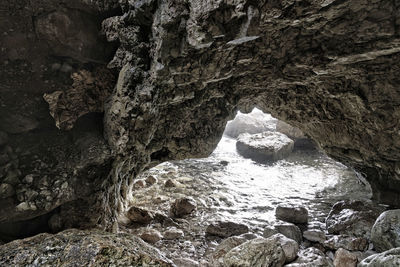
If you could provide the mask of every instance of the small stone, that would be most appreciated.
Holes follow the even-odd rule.
[[[182,238],[184,236],[184,232],[181,230],[174,227],[169,227],[164,233],[164,239],[168,239],[170,240]]]
[[[164,186],[167,188],[177,187],[177,182],[173,181],[172,179],[168,179],[165,183]]]
[[[303,237],[308,240],[313,242],[317,242],[322,243],[326,241],[326,236],[324,232],[320,230],[308,230],[303,232]]]
[[[206,233],[210,235],[218,236],[224,238],[240,235],[248,232],[249,230],[248,226],[242,224],[226,221],[228,222],[218,221],[209,225],[206,229]]]
[[[306,224],[308,221],[308,211],[306,208],[299,206],[300,207],[290,206],[285,206],[281,205],[276,208],[275,214],[276,218],[287,222],[298,224]]]
[[[154,229],[147,229],[141,234],[140,238],[145,241],[152,244],[157,242],[161,240],[163,237],[160,232]]]
[[[335,255],[334,264],[335,267],[356,267],[357,265],[357,260],[358,262],[357,256],[354,255],[350,252],[344,249],[340,248],[336,251]]]
[[[28,183],[26,184],[31,184],[33,182],[34,178],[33,174],[28,174],[30,175],[26,175],[23,180],[23,182]]]
[[[155,184],[156,182],[157,184],[158,179],[153,176],[149,175],[151,176],[149,176],[145,179],[146,183],[146,184],[151,185]]]
[[[178,218],[191,213],[195,210],[197,206],[196,202],[193,198],[189,197],[185,197],[175,200],[175,201],[171,206],[171,212],[173,216],[178,217]]]
[[[153,212],[151,212],[142,208],[136,207],[131,207],[128,211],[127,216],[132,222],[144,224],[148,224],[154,219],[154,215]]]
[[[15,195],[15,191],[12,185],[6,183],[2,183],[1,185],[0,183],[0,199],[3,199],[11,197]]]
[[[134,182],[133,187],[136,189],[144,188],[146,186],[146,182],[143,180],[138,180]]]
[[[19,211],[26,211],[31,210],[31,208],[29,204],[30,203],[25,202],[24,202],[20,203],[20,204],[16,206],[16,210]]]

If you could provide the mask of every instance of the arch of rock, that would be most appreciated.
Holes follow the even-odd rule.
[[[7,60],[8,67],[1,70],[2,90],[8,96],[1,99],[0,130],[7,135],[1,144],[19,163],[3,172],[0,181],[9,184],[10,170],[15,172],[13,191],[1,199],[0,222],[29,219],[60,207],[60,227],[85,226],[101,223],[110,228],[124,210],[133,179],[146,168],[166,160],[207,156],[219,141],[226,123],[238,109],[248,111],[256,106],[278,118],[298,127],[314,139],[330,156],[362,172],[372,184],[376,197],[385,203],[400,204],[400,5],[398,1],[376,0],[345,1],[335,0],[264,1],[241,0],[119,1],[105,0],[43,1],[39,3],[6,1],[4,10],[15,12],[1,30],[17,27],[14,31],[0,37],[0,43],[5,44],[0,59]],[[72,79],[63,78],[54,61],[68,62],[72,69]],[[97,35],[103,33],[107,41]]]

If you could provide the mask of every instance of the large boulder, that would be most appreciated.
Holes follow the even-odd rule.
[[[395,210],[391,210],[383,212],[378,218],[372,228],[371,233],[371,240],[374,245],[375,249],[379,252],[385,251],[393,248],[400,247],[400,208]]]
[[[274,161],[282,159],[286,157],[292,152],[294,143],[291,139],[284,135],[280,133],[274,132],[263,132],[263,133],[251,135],[249,134],[241,134],[236,142],[236,146],[238,153],[247,158],[250,158],[256,161],[263,162],[270,161]]]
[[[267,239],[265,238],[257,238],[246,242],[230,250],[224,257],[224,266],[240,266],[244,267],[263,266],[274,266],[278,267],[283,266],[286,259],[284,251],[278,241],[272,237]]]
[[[0,246],[0,266],[173,266],[172,262],[168,259],[157,249],[147,244],[139,238],[130,234],[114,234],[95,230],[91,231],[85,231],[70,229],[59,233],[55,235],[47,234],[42,234],[32,237],[20,240],[16,240],[7,244]]]
[[[246,114],[239,112],[233,120],[228,122],[225,129],[224,134],[234,138],[237,138],[240,134],[245,133],[254,134],[261,133],[267,131],[275,131],[275,125],[277,120],[272,117],[271,115],[263,113],[263,112],[256,108],[250,113]]]
[[[383,252],[379,254],[372,255],[366,258],[358,264],[358,267],[393,267],[400,266],[400,248],[396,248]]]

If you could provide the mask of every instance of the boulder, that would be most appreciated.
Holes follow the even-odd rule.
[[[212,223],[206,228],[206,232],[207,234],[225,238],[237,235],[240,235],[248,232],[249,230],[248,226],[243,224],[231,222],[229,221],[219,221]]]
[[[285,263],[289,263],[295,260],[297,256],[297,254],[299,250],[299,244],[295,241],[281,234],[277,234],[272,236],[268,239],[272,239],[274,240],[281,245],[282,248],[285,254]]]
[[[341,248],[352,251],[363,251],[367,249],[368,245],[368,240],[362,237],[345,236],[341,235],[337,235],[332,237],[323,243],[324,247],[325,247],[332,250],[337,250]]]
[[[326,241],[326,236],[324,232],[320,230],[310,229],[312,230],[307,230],[303,232],[303,237],[308,240],[314,242],[322,243]]]
[[[267,227],[264,229],[263,236],[267,238],[278,233],[279,233],[289,238],[295,240],[299,245],[302,241],[302,236],[301,231],[299,227],[291,223],[285,223],[281,222],[283,223],[277,223],[272,227]]]
[[[376,219],[380,214],[381,210],[375,207],[368,203],[360,201],[340,201],[333,206],[327,217],[326,221],[326,225],[327,229],[330,234],[346,235],[360,237],[370,238],[371,229],[374,224]]]
[[[223,266],[224,258],[224,257],[230,250],[247,241],[248,241],[246,238],[238,236],[232,236],[223,240],[215,249],[211,254],[210,257],[212,266]]]
[[[378,252],[382,252],[396,247],[400,247],[400,208],[395,210],[391,210],[383,212],[378,218],[372,228],[371,233],[371,240],[375,248]]]
[[[331,260],[327,257],[325,255],[323,252],[313,247],[311,247],[304,250],[300,250],[298,254],[298,258],[293,262],[284,266],[287,267],[332,267],[334,266]]]
[[[240,134],[245,133],[254,134],[261,133],[267,131],[275,131],[275,125],[277,120],[270,115],[264,113],[256,108],[250,113],[246,114],[239,112],[233,120],[228,122],[225,128],[224,134],[234,138],[237,138]]]
[[[335,255],[334,264],[335,267],[356,267],[357,265],[357,256],[346,250],[341,248],[340,248],[336,251]]]
[[[260,237],[260,238],[253,239],[243,243],[240,245],[230,250],[223,258],[224,266],[239,266],[243,267],[264,266],[283,266],[285,259],[285,255],[284,251],[279,243],[276,239],[272,238],[268,238],[268,239]]]
[[[293,140],[282,134],[277,132],[264,132],[259,134],[241,134],[236,142],[236,146],[238,153],[244,157],[253,159],[254,161],[263,162],[274,161],[282,159],[288,156],[292,152],[294,143]]]
[[[175,201],[171,206],[171,214],[175,217],[182,217],[191,213],[195,210],[197,206],[196,202],[193,198],[189,197],[182,197],[184,198],[176,199]]]
[[[275,214],[276,218],[287,222],[298,224],[306,224],[308,221],[308,211],[305,207],[299,206],[288,206],[280,205],[276,207]]]
[[[400,248],[393,248],[393,249],[383,252],[379,254],[372,255],[366,258],[358,264],[358,267],[395,267],[400,266]]]
[[[14,241],[0,246],[0,266],[173,266],[173,263],[163,255],[160,251],[144,242],[139,238],[130,234],[114,234],[96,230],[86,231],[71,229],[59,233],[54,235],[45,233],[28,238]]]
[[[180,229],[178,229],[175,227],[168,227],[164,232],[164,239],[168,239],[172,240],[174,239],[178,239],[184,236],[184,232]]]

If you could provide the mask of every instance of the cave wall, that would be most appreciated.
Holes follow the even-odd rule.
[[[387,203],[399,203],[400,95],[399,85],[400,55],[400,2],[385,0],[368,1],[316,0],[257,1],[247,0],[198,0],[82,1],[57,1],[58,6],[44,0],[39,12],[28,1],[6,2],[5,7],[17,11],[16,16],[6,20],[15,23],[22,18],[27,25],[12,32],[22,34],[1,53],[1,61],[9,65],[1,71],[3,108],[0,119],[4,121],[18,113],[24,117],[11,120],[22,122],[25,131],[13,133],[6,130],[8,139],[2,146],[13,151],[27,142],[20,150],[29,151],[32,157],[25,160],[27,169],[20,170],[15,188],[33,171],[34,155],[41,161],[47,158],[55,163],[35,172],[35,181],[46,174],[49,180],[67,182],[69,195],[60,203],[50,200],[50,210],[67,202],[63,218],[75,218],[71,214],[87,209],[98,216],[88,216],[92,223],[101,223],[109,228],[116,227],[116,219],[124,212],[134,178],[147,167],[167,160],[206,156],[214,149],[222,134],[227,120],[231,119],[237,110],[249,111],[255,106],[301,129],[315,140],[330,156],[361,171],[373,185],[376,197]],[[0,221],[26,217],[28,213],[15,213],[15,207],[27,201],[16,194],[1,199],[8,210],[0,217]],[[54,58],[68,61],[73,70],[62,79],[55,78]],[[28,74],[38,85],[13,71],[8,71],[14,64],[21,68],[28,62]],[[10,52],[16,47],[33,49],[29,57],[20,59],[21,52]],[[51,73],[42,70],[30,71],[36,61],[50,67]],[[58,28],[71,33],[62,35],[69,41],[59,42]],[[44,212],[42,206],[36,205],[34,216]],[[106,79],[95,79],[107,76],[105,68],[106,63],[110,77]],[[24,8],[14,7],[14,3],[25,3]],[[7,35],[1,35],[2,41],[7,44]],[[84,136],[93,141],[77,141]],[[3,32],[14,26],[1,26]],[[32,95],[20,101],[21,97],[28,93]],[[112,73],[119,73],[115,83]],[[104,125],[100,122],[104,111]],[[99,36],[101,23],[103,36]],[[67,226],[75,225],[71,219]],[[78,43],[85,36],[85,43]],[[69,19],[73,26],[67,27]],[[47,188],[58,188],[51,184]],[[35,188],[29,185],[22,188]]]

